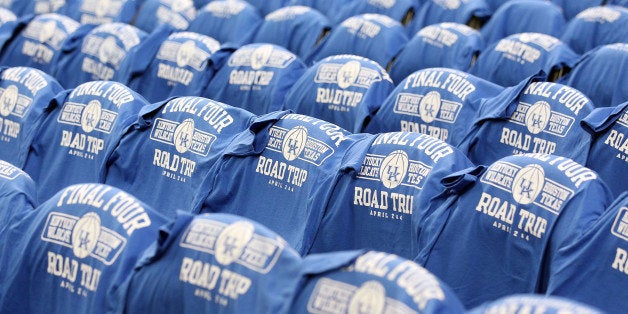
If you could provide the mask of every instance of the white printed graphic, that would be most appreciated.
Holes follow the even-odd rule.
[[[180,153],[184,153],[188,151],[192,144],[192,140],[195,131],[194,120],[190,119],[186,119],[180,124],[176,128],[174,134],[174,141],[175,149]]]
[[[94,213],[87,213],[77,221],[72,231],[72,248],[75,256],[82,259],[90,255],[93,250],[96,246],[101,230],[101,224],[100,217]]]
[[[19,169],[13,165],[5,161],[1,160],[0,161],[0,178],[11,181],[18,177],[21,173]]]
[[[618,212],[614,222],[611,230],[612,234],[620,238],[625,241],[628,241],[628,207],[622,207]]]
[[[112,131],[114,123],[117,117],[117,112],[109,110],[103,109],[99,101],[97,100],[92,100],[87,105],[78,103],[66,102],[63,106],[57,120],[60,123],[79,126],[87,133],[94,131],[96,131],[108,134]]]
[[[436,91],[431,91],[422,98],[419,106],[419,110],[421,118],[425,123],[429,123],[433,122],[436,118],[436,114],[435,113],[440,111],[441,103],[441,99],[440,94]]]
[[[424,96],[410,93],[399,93],[396,98],[395,105],[393,112],[400,114],[411,116],[420,117],[423,122],[428,123],[432,123],[435,121],[447,123],[455,123],[462,109],[462,104],[460,103],[450,101],[441,99],[440,93],[436,91],[432,91]]]
[[[206,68],[207,61],[213,51],[208,52],[197,46],[193,40],[188,40],[182,43],[171,40],[163,42],[156,57],[156,59],[168,61],[176,64],[180,68],[188,66],[197,71],[201,71]],[[211,45],[210,48],[216,48]]]
[[[400,185],[418,189],[422,189],[424,184],[424,180],[433,168],[420,161],[410,160],[406,152],[402,150],[396,150],[386,156],[371,154],[366,155],[361,167],[357,174],[358,178],[377,181],[381,181],[386,188],[393,189]]]
[[[526,115],[525,123],[529,131],[533,134],[537,134],[544,130],[548,124],[550,119],[551,113],[551,107],[547,102],[543,101],[537,101],[527,110]]]
[[[52,39],[55,34],[57,30],[57,26],[55,21],[51,20],[51,21],[44,22],[41,24],[41,28],[39,30],[38,36],[39,42],[43,43],[47,43]],[[54,47],[57,48],[59,47]]]
[[[343,65],[342,65],[338,71],[337,79],[337,83],[340,88],[344,89],[349,87],[353,85],[356,81],[359,75],[361,68],[361,64],[357,61],[350,61]]]
[[[434,3],[446,9],[453,10],[455,10],[459,8],[461,4],[461,0],[433,0]]]
[[[543,168],[539,165],[534,164],[532,165],[528,165],[519,171],[514,178],[512,190],[512,194],[515,201],[522,205],[526,205],[534,202],[544,186],[545,180],[545,173]]]
[[[229,67],[252,67],[255,71],[265,67],[276,68],[287,68],[292,62],[296,60],[296,56],[290,52],[274,49],[272,45],[262,45],[257,47],[244,47],[237,50],[233,53],[229,59],[228,64]]]
[[[575,122],[575,118],[556,111],[552,111],[549,103],[542,101],[538,101],[532,105],[522,102],[519,103],[514,113],[509,119],[509,121],[526,127],[530,133],[535,135],[542,132],[544,133],[561,137],[565,137],[569,132],[572,126]]]
[[[302,126],[298,126],[288,131],[283,141],[282,150],[283,155],[286,160],[291,161],[295,160],[303,151],[308,138],[308,132],[306,128]]]
[[[298,159],[310,163],[314,165],[319,166],[328,158],[334,154],[334,149],[329,145],[324,142],[309,136],[307,129],[302,126],[295,127],[290,130],[274,126],[269,131],[270,138],[266,148],[276,152],[281,153],[286,160],[291,161]]]
[[[386,291],[382,284],[376,281],[368,281],[358,288],[350,300],[348,310],[348,314],[359,314],[380,313],[384,313],[384,309],[386,304]]]
[[[380,178],[383,185],[388,188],[391,189],[395,188],[401,184],[404,180],[408,169],[409,161],[408,154],[404,151],[400,150],[396,150],[388,155],[382,162],[380,170]]]
[[[106,39],[102,40],[98,49],[97,55],[100,62],[105,63],[110,63],[114,65],[119,65],[119,64],[125,53],[122,48],[118,46],[115,37],[109,35]]]
[[[259,70],[267,64],[273,52],[273,48],[272,45],[262,45],[253,51],[251,58],[251,68],[255,70]]]
[[[382,81],[382,75],[377,71],[366,67],[362,67],[358,61],[353,60],[342,64],[332,62],[321,64],[318,69],[314,81],[317,83],[337,84],[340,88],[345,89],[349,87],[359,87],[367,89],[374,83]]]
[[[240,221],[228,226],[222,230],[216,241],[215,252],[215,257],[218,262],[223,265],[229,265],[240,258],[245,248],[249,243],[253,237],[254,233],[254,226],[250,222]]]
[[[193,119],[185,119],[182,123],[161,118],[157,118],[154,123],[151,132],[150,139],[159,142],[174,146],[178,153],[183,153],[190,152],[200,156],[206,157],[209,153],[212,145],[216,140],[216,136],[210,133],[195,128],[195,124]]]
[[[100,102],[97,100],[91,100],[85,107],[82,112],[81,117],[81,126],[84,132],[89,133],[93,131],[97,126],[97,122],[100,121],[103,111]]]
[[[14,85],[12,85],[1,91],[0,100],[0,114],[5,117],[13,113],[18,101],[19,93],[18,88]]]

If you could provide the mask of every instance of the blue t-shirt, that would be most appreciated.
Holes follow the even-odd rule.
[[[465,25],[457,23],[440,23],[425,27],[415,34],[395,59],[390,70],[390,75],[394,82],[398,84],[409,75],[418,70],[435,67],[445,67],[465,71],[469,69],[477,57],[480,51],[484,49],[484,40],[479,32]]]
[[[128,23],[132,23],[135,16],[143,0],[74,0],[71,5],[66,5],[66,9],[64,12],[70,17],[82,24],[93,24],[97,25],[114,22]]]
[[[470,68],[469,73],[503,86],[514,86],[526,78],[542,70],[546,73],[552,74],[565,68],[570,68],[578,61],[578,55],[571,50],[568,46],[556,38],[549,35],[537,33],[519,33],[504,38],[488,46],[479,56],[475,64]]]
[[[159,26],[164,24],[168,25],[177,30],[184,30],[188,28],[190,23],[196,16],[196,9],[192,0],[144,0],[140,8],[134,23],[135,26],[149,33],[156,29]]]
[[[577,53],[582,54],[596,47],[614,43],[628,43],[628,32],[625,31],[628,26],[628,9],[620,6],[607,5],[589,8],[579,14],[568,23],[561,39],[564,43],[568,45]]]
[[[377,112],[362,131],[372,133],[399,131],[418,132],[430,135],[440,139],[456,147],[467,134],[475,118],[481,103],[485,98],[491,98],[503,91],[502,87],[493,83],[458,70],[443,68],[430,68],[414,72],[401,82],[383,103]]]
[[[272,44],[249,44],[238,49],[230,56],[228,60],[216,74],[205,90],[201,94],[202,96],[245,109],[256,114],[263,114],[282,109],[285,96],[291,88],[304,73],[307,68],[298,56],[283,48]]]
[[[308,115],[334,123],[348,130],[359,132],[363,126],[375,113],[394,88],[394,84],[385,70],[374,61],[354,55],[339,55],[326,58],[318,62],[306,71],[304,75],[297,81],[285,97],[284,108],[293,110],[298,113]]]
[[[600,176],[607,182],[610,188],[616,196],[628,190],[628,147],[628,102],[614,107],[595,108],[591,114],[582,120],[582,125],[584,129],[592,134],[593,140],[586,166],[598,172]]]
[[[284,309],[289,306],[290,298],[295,290],[302,262],[301,257],[277,234],[259,223],[240,217],[224,214],[206,214],[194,216],[190,214],[180,213],[176,221],[160,229],[160,237],[156,245],[146,252],[119,293],[117,313],[289,313]]]
[[[218,161],[215,170],[209,173],[201,189],[204,193],[199,193],[198,198],[194,203],[195,213],[215,212],[239,215],[260,222],[280,235],[301,254],[307,253],[323,214],[324,205],[328,200],[336,180],[339,167],[347,149],[362,136],[353,135],[333,124],[312,117],[295,114],[288,114],[277,120],[280,116],[278,111],[273,119],[266,118],[258,123],[254,123],[248,131],[241,133],[224,152],[224,157]]]
[[[592,103],[585,95],[570,87],[558,83],[544,82],[543,78],[536,76],[523,81],[517,86],[508,88],[493,98],[484,101],[467,135],[458,146],[475,164],[489,164],[503,157],[515,154],[534,153],[553,154],[570,158],[581,164],[586,163],[592,138],[580,125],[580,121],[586,117],[593,109]]]
[[[93,81],[58,94],[51,102],[48,112],[31,144],[24,168],[38,185],[38,199],[43,202],[61,189],[71,184],[90,182],[99,182],[100,170],[106,157],[129,125],[137,120],[137,114],[142,107],[148,104],[144,98],[121,84],[115,82]]]
[[[236,135],[247,129],[254,116],[247,111],[200,97],[180,97],[147,106],[140,111],[138,120],[127,128],[125,133],[107,158],[105,171],[100,177],[106,184],[118,187],[134,195],[144,202],[170,217],[174,217],[175,211],[179,209],[190,211],[190,205],[196,195],[204,192],[199,189],[201,182],[209,170],[222,155],[223,151]]]
[[[26,214],[34,210],[37,205],[36,187],[34,182],[27,174],[17,167],[3,160],[0,160],[0,235],[2,235],[4,228],[10,227],[12,222],[16,218]],[[0,251],[1,253],[4,249],[3,247]]]
[[[0,5],[11,10],[13,12],[18,16],[25,16],[31,14],[40,15],[38,14],[54,13],[67,14],[67,7],[72,5],[78,0],[27,0],[29,1],[21,0],[4,0]]]
[[[395,255],[374,251],[344,251],[331,253],[310,255],[304,258],[300,285],[297,289],[289,313],[440,313],[461,314],[466,312],[456,296],[448,286],[424,268],[411,261]]]
[[[589,8],[602,5],[606,3],[608,4],[612,2],[612,0],[580,0],[576,1],[570,0],[551,0],[552,3],[559,5],[562,9],[565,16],[568,21],[574,18],[578,14],[583,11]]]
[[[11,68],[0,68],[0,143],[0,159],[15,165],[19,168],[23,167],[31,144],[36,134],[39,125],[45,116],[50,102],[63,89],[55,79],[39,70],[25,67],[15,67]]]
[[[596,107],[605,107],[616,106],[628,100],[628,84],[626,84],[626,74],[628,71],[628,43],[617,43],[601,46],[596,48],[583,55],[568,74],[559,79],[558,82],[575,88],[587,95]]]
[[[388,16],[397,21],[401,22],[405,25],[410,21],[409,19],[418,11],[422,1],[410,0],[369,0],[367,1],[352,1],[338,8],[334,17],[333,22],[337,24],[354,15],[369,13],[382,14]]]
[[[66,44],[63,49],[62,54],[53,74],[64,87],[73,88],[82,83],[99,80],[115,80],[124,84],[128,84],[128,61],[134,53],[143,54],[139,51],[140,43],[147,38],[147,34],[135,27],[124,23],[107,23],[86,31],[81,37]]]
[[[168,36],[158,47],[154,56],[145,67],[142,61],[132,65],[131,80],[128,85],[146,98],[150,103],[161,101],[173,96],[199,96],[212,78],[216,70],[222,63],[221,59],[226,58],[224,50],[219,53],[220,43],[213,38],[192,32],[175,32]],[[147,51],[140,49],[134,59],[146,58]]]
[[[307,59],[307,63],[313,63],[330,56],[345,54],[351,54],[358,55],[372,60],[386,68],[396,55],[401,51],[408,41],[408,37],[406,35],[402,25],[398,22],[387,16],[379,14],[363,14],[348,18],[340,24],[332,29],[330,33],[312,53]]]
[[[108,304],[124,279],[131,271],[144,250],[158,238],[158,227],[166,223],[165,218],[127,193],[109,186],[97,184],[80,184],[67,187],[5,230],[0,239],[2,249],[7,248],[0,258],[2,273],[0,277],[0,307],[9,313],[104,313],[109,309]]]
[[[569,246],[562,248],[552,262],[552,266],[549,281],[548,294],[565,297],[597,307],[609,313],[621,313],[625,311],[628,305],[623,288],[628,285],[628,267],[626,261],[628,254],[628,234],[625,227],[628,222],[628,193],[623,193],[595,223],[591,224],[586,232],[580,237],[573,239]]]
[[[491,11],[485,0],[423,0],[421,5],[412,22],[407,27],[408,34],[414,34],[426,26],[443,22],[453,22],[467,25],[472,18],[476,18],[480,20],[485,20],[490,17]]]
[[[313,8],[326,15],[333,24],[338,24],[345,19],[336,18],[341,12],[344,8],[354,4],[356,2],[360,2],[357,0],[290,0],[293,5],[300,5],[307,6]]]
[[[548,1],[530,0],[514,0],[506,3],[496,10],[489,20],[481,29],[481,34],[488,45],[498,41],[503,38],[513,34],[529,32],[542,33],[558,38],[562,35],[567,22],[560,7]]]
[[[287,6],[271,13],[266,16],[263,23],[259,28],[252,42],[259,43],[269,43],[284,47],[302,58],[306,57],[311,53],[322,38],[331,28],[331,22],[321,13],[314,9],[304,6]]]
[[[421,133],[395,132],[375,135],[364,138],[350,149],[340,168],[340,177],[330,197],[311,249],[308,253],[315,253],[359,249],[366,249],[392,253],[411,260],[417,255],[416,235],[411,231],[412,220],[420,221],[425,214],[424,209],[430,205],[430,199],[440,193],[440,180],[454,172],[473,166],[466,156],[453,147],[433,137]]]
[[[224,44],[238,46],[246,44],[250,42],[262,23],[263,19],[257,9],[247,2],[242,0],[218,0],[209,3],[200,9],[194,20],[190,24],[187,30],[193,32],[209,36]]]
[[[612,201],[612,196],[606,185],[595,172],[567,158],[553,155],[534,154],[504,157],[484,169],[478,168],[456,173],[445,179],[440,198],[444,199],[438,207],[426,209],[433,213],[424,221],[412,226],[418,230],[420,249],[416,261],[449,285],[468,309],[485,302],[516,293],[543,293],[546,288],[550,262],[557,251],[569,241],[583,233],[605,210]],[[456,264],[450,261],[465,261]]]
[[[3,66],[23,66],[36,68],[50,74],[55,66],[62,53],[62,48],[67,39],[79,28],[80,24],[68,17],[54,13],[49,13],[36,16],[30,20],[26,26],[7,43],[2,52],[2,56],[0,62]]]
[[[292,0],[246,0],[259,10],[262,16],[265,16],[283,7],[288,5]]]
[[[469,314],[509,313],[533,313],[556,314],[566,313],[581,314],[603,314],[603,312],[586,304],[574,301],[570,299],[552,296],[548,296],[535,294],[516,294],[511,296],[507,296],[481,305],[469,311]]]

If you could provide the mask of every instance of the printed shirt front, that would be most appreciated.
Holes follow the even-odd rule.
[[[303,76],[297,81],[285,97],[284,108],[332,122],[348,130],[359,132],[367,120],[373,116],[379,107],[394,88],[394,84],[384,69],[374,61],[353,55],[340,55],[328,57],[320,61],[307,70]]]
[[[43,71],[47,73],[52,73],[58,59],[62,54],[61,50],[67,38],[78,29],[80,24],[68,17],[54,13],[50,13],[36,16],[3,48],[0,64],[7,66],[21,66],[32,67]]]
[[[470,68],[469,73],[503,86],[514,86],[526,78],[537,73],[541,70],[548,74],[565,68],[571,68],[578,61],[578,55],[571,50],[568,46],[552,36],[539,33],[519,33],[504,38],[486,48],[480,55],[474,65]]]
[[[177,30],[184,30],[188,28],[190,23],[196,16],[196,9],[192,0],[144,0],[137,15],[134,25],[140,29],[149,33],[153,31],[159,26],[164,24],[168,25]]]
[[[302,76],[306,69],[305,64],[293,53],[279,46],[268,44],[249,44],[238,49],[233,53],[201,94],[202,96],[245,109],[256,114],[263,114],[282,109],[286,94],[295,83]]]
[[[31,144],[41,122],[45,118],[49,102],[63,89],[56,80],[42,71],[26,67],[15,67],[11,68],[0,68],[0,159],[8,162],[20,168],[23,167]]]
[[[392,254],[374,251],[345,251],[323,254],[313,254],[304,258],[301,277],[302,279],[289,313],[443,313],[460,314],[465,313],[465,309],[450,288],[427,270],[411,261]]]
[[[433,137],[417,133],[395,132],[397,133],[383,133],[365,138],[351,148],[347,153],[348,158],[341,164],[340,177],[329,200],[321,223],[309,253],[314,253],[358,249],[366,249],[392,253],[411,260],[417,255],[415,243],[417,235],[412,232],[411,224],[413,220],[422,220],[431,198],[440,193],[441,179],[455,172],[472,166],[471,162],[457,149]]]
[[[0,0],[0,6],[10,9],[13,12],[18,16],[26,16],[32,14],[37,15],[49,13],[56,13],[63,14],[67,13],[67,7],[72,5],[78,0],[32,0],[28,1],[18,0]]]
[[[274,122],[268,119],[254,124],[227,148],[215,171],[208,175],[201,189],[204,193],[194,202],[196,212],[215,212],[239,215],[260,222],[280,235],[301,254],[307,253],[322,217],[324,207],[336,181],[338,169],[347,149],[361,137],[350,133],[331,123],[304,115],[289,114]]]
[[[144,250],[157,239],[159,226],[167,222],[164,218],[126,192],[105,185],[95,184],[80,184],[67,187],[24,217],[18,222],[11,225],[3,234],[1,247],[7,249],[1,257],[3,274],[0,278],[0,307],[5,311],[17,313],[104,313],[109,309],[108,304],[124,278],[129,274]]]
[[[625,80],[628,67],[628,43],[617,43],[615,44],[605,45],[594,49],[582,56],[569,73],[561,78],[558,82],[573,87],[588,96],[596,107],[605,107],[616,106],[628,100],[628,85]]]
[[[247,129],[254,116],[247,111],[200,97],[180,97],[147,106],[140,111],[138,120],[122,137],[107,159],[106,172],[101,176],[106,184],[118,187],[134,195],[146,203],[172,218],[176,210],[180,209],[188,211],[195,196],[200,193],[199,186],[209,170],[222,154],[225,148],[237,134]]]
[[[613,193],[617,196],[623,192],[628,190],[628,164],[628,101],[616,107],[611,107],[597,108],[588,116],[582,121],[582,125],[585,130],[591,133],[593,137],[593,142],[586,165],[597,172],[608,184]]]
[[[480,106],[481,101],[486,98],[491,98],[503,91],[502,87],[464,72],[445,68],[430,68],[414,72],[401,82],[386,99],[377,112],[362,131],[373,133],[399,131],[418,132],[430,135],[455,146],[459,144],[470,128]]]
[[[483,0],[425,0],[417,12],[411,24],[407,28],[408,34],[414,34],[423,28],[429,25],[445,22],[450,22],[466,24],[474,17],[484,20],[489,18],[491,12],[487,3]]]
[[[463,71],[467,71],[472,65],[473,61],[484,47],[484,40],[479,32],[465,25],[456,23],[441,23],[430,25],[423,28],[414,35],[396,58],[390,69],[390,74],[394,82],[398,84],[409,75],[418,70],[435,67],[445,67]]]
[[[160,230],[160,238],[155,247],[148,251],[134,270],[118,299],[117,313],[287,313],[284,308],[289,305],[298,277],[302,259],[285,241],[274,232],[259,223],[237,216],[222,214],[206,214],[194,216],[190,214],[179,213],[177,220]]]
[[[595,223],[590,225],[586,233],[580,237],[572,241],[569,246],[560,250],[553,261],[548,290],[548,294],[566,297],[581,302],[595,306],[609,313],[622,313],[628,304],[621,287],[625,287],[628,283],[628,266],[626,260],[628,256],[628,233],[626,229],[628,222],[628,193],[623,193]]]
[[[570,158],[581,164],[586,164],[592,138],[580,125],[580,121],[586,117],[593,109],[591,101],[583,94],[571,87],[556,83],[544,82],[542,77],[536,76],[523,81],[519,85],[506,89],[498,95],[483,102],[476,119],[467,135],[458,146],[475,164],[489,164],[500,158],[514,154],[533,153],[554,154]]]
[[[151,103],[164,100],[171,96],[193,96],[200,95],[207,86],[220,62],[215,63],[216,54],[220,48],[220,43],[211,37],[191,32],[175,32],[168,36],[159,46],[154,57],[145,68],[135,64],[132,71],[140,75],[131,79],[129,86],[140,93]],[[146,58],[145,51],[138,51],[138,58]]]
[[[303,6],[288,6],[268,14],[254,37],[253,42],[260,43],[268,43],[278,45],[284,47],[302,58],[306,57],[312,52],[324,33],[332,28],[331,22],[321,13],[309,7]]]
[[[409,41],[401,24],[387,16],[379,14],[363,14],[348,18],[333,29],[329,35],[324,40],[312,53],[307,59],[308,63],[313,63],[330,56],[346,54],[351,54],[358,55],[373,60],[383,67],[387,67],[388,65],[404,46]]]
[[[263,19],[257,9],[247,2],[242,0],[220,0],[210,2],[198,11],[196,18],[191,23],[187,30],[193,32],[209,36],[224,44],[239,46],[249,43],[263,21]]]
[[[63,55],[56,68],[54,75],[65,88],[72,88],[86,82],[100,80],[114,80],[126,84],[128,80],[126,76],[121,74],[126,72],[129,65],[125,63],[129,56],[136,52],[139,44],[147,37],[146,33],[133,26],[122,23],[107,23],[92,29],[82,37],[64,47]]]
[[[568,22],[566,29],[562,35],[561,40],[572,48],[577,53],[583,54],[591,50],[596,47],[613,43],[628,42],[628,33],[624,31],[628,23],[628,8],[610,5],[589,8],[581,13]]]
[[[265,16],[289,4],[287,3],[293,0],[246,0],[259,10],[262,16]]]
[[[355,15],[369,13],[382,14],[390,17],[395,20],[403,23],[405,18],[406,20],[419,10],[420,5],[419,1],[407,0],[369,0],[365,1],[352,1],[344,5],[340,6],[334,15],[333,22],[337,24],[350,17]]]
[[[34,181],[27,174],[17,167],[3,160],[0,160],[0,236],[6,227],[10,226],[13,219],[30,212],[34,210],[37,205],[36,188]]]
[[[559,5],[562,9],[565,16],[568,21],[576,17],[579,13],[584,11],[589,8],[597,6],[600,6],[604,4],[609,4],[613,3],[613,0],[581,0],[577,1],[567,0],[551,0],[552,3]]]
[[[127,127],[137,120],[137,114],[142,107],[148,104],[144,98],[121,84],[115,82],[95,81],[79,85],[73,89],[59,94],[51,102],[49,111],[31,145],[24,169],[38,184],[38,199],[43,202],[61,189],[71,184],[90,182],[99,182],[99,173],[104,161]]]
[[[131,23],[137,12],[142,1],[140,0],[75,0],[71,5],[67,5],[66,14],[70,17],[82,24],[93,24],[97,25],[114,22]]]
[[[356,0],[293,0],[292,2],[296,5],[301,5],[310,7],[315,9],[327,16],[332,23],[332,24],[336,25],[342,22],[345,19],[336,18],[342,10],[344,8],[358,1]]]
[[[485,169],[480,168],[459,172],[443,180],[442,205],[429,209],[433,215],[416,227],[419,232],[420,251],[416,261],[449,285],[468,309],[477,306],[485,302],[516,293],[543,293],[546,288],[549,263],[558,250],[572,239],[582,234],[605,210],[612,201],[610,191],[596,173],[572,160],[564,157],[540,154],[527,154],[502,158]],[[451,261],[465,261],[458,264]]]
[[[602,314],[603,312],[586,304],[574,301],[569,298],[565,298],[534,294],[517,294],[492,301],[470,310],[469,314],[479,314],[498,313],[502,311],[506,311],[510,313],[518,313],[525,312],[534,313],[541,312],[547,314],[559,314],[563,313],[586,314]]]

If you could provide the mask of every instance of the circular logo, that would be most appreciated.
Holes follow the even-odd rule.
[[[96,2],[94,10],[94,14],[98,17],[100,18],[104,17],[107,13],[111,4],[111,0],[101,0]]]
[[[216,260],[223,265],[229,265],[235,260],[239,258],[243,251],[245,246],[247,245],[254,235],[254,227],[252,223],[245,221],[238,221],[224,228],[216,240],[215,253]]]
[[[103,40],[99,48],[98,52],[98,56],[99,60],[103,63],[106,63],[112,60],[114,55],[114,51],[116,50],[116,45],[117,47],[116,39],[112,36],[110,36]]]
[[[77,221],[72,231],[71,242],[72,240],[72,247],[74,255],[79,258],[84,258],[90,255],[97,243],[101,230],[101,221],[99,217],[96,213],[91,212],[86,214]]]
[[[195,130],[195,125],[193,119],[186,119],[180,124],[176,127],[174,134],[174,142],[176,150],[180,153],[186,153],[191,146],[193,137]]]
[[[284,139],[282,146],[282,152],[285,159],[289,161],[295,160],[301,153],[305,147],[307,141],[308,133],[307,129],[302,126],[298,126],[288,131]]]
[[[13,111],[16,105],[19,94],[18,88],[14,85],[10,85],[12,86],[7,87],[4,91],[0,97],[0,113],[2,116],[6,116],[10,115]]]
[[[409,160],[408,156],[406,152],[401,150],[396,150],[389,154],[382,162],[379,175],[382,182],[384,186],[390,189],[394,188],[400,185],[403,181],[407,172],[408,168]]]
[[[81,126],[84,132],[89,133],[96,128],[101,116],[102,112],[101,103],[97,100],[91,100],[85,107],[82,112],[81,117]]]
[[[361,69],[361,65],[358,61],[352,60],[343,65],[338,71],[337,78],[337,83],[340,88],[344,89],[353,85],[356,81],[359,75]]]
[[[440,94],[436,91],[431,91],[424,96],[421,100],[419,106],[419,111],[421,119],[426,123],[430,123],[434,121],[440,109],[441,105],[441,98]]]
[[[549,104],[544,101],[538,101],[528,108],[525,119],[525,123],[529,132],[533,134],[537,134],[544,130],[548,123],[551,115],[551,108]]]
[[[368,281],[363,284],[355,293],[350,300],[347,313],[352,314],[372,314],[383,313],[384,311],[386,300],[385,288],[378,281]]]
[[[55,21],[46,21],[48,22],[44,22],[39,31],[39,40],[41,43],[45,43],[49,41],[54,35],[56,31],[57,26]]]
[[[251,67],[255,70],[261,69],[262,67],[266,66],[266,65],[272,54],[273,49],[273,45],[263,45],[261,46],[260,46],[254,50],[251,56]]]
[[[190,40],[180,45],[176,55],[176,62],[179,67],[183,67],[188,65],[196,49],[196,46],[194,42]]]
[[[170,5],[172,11],[176,13],[179,13],[183,11],[192,7],[193,5],[193,1],[191,0],[175,0],[177,1],[172,1]]]
[[[545,176],[543,168],[540,165],[534,164],[533,165],[529,165],[520,170],[515,176],[513,181],[512,194],[514,199],[517,203],[525,205],[533,202],[541,191],[544,185]]]

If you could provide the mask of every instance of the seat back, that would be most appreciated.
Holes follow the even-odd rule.
[[[569,21],[564,32],[560,37],[563,42],[571,47],[576,53],[583,54],[599,46],[615,43],[628,42],[628,34],[623,31],[628,25],[628,8],[620,6],[608,5],[593,7],[585,10]]]

